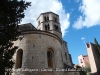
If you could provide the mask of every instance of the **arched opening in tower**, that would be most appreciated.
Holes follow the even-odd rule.
[[[47,21],[49,21],[49,17],[47,15]]]
[[[47,25],[45,25],[45,30],[47,30]]]
[[[46,16],[44,16],[44,20],[46,21]]]
[[[54,25],[55,30],[58,31],[59,29],[57,25]]]
[[[15,61],[16,65],[15,63],[15,69],[17,69],[22,67],[22,61],[23,51],[24,50],[20,49],[18,50],[16,56],[17,54],[16,59],[16,63]]]
[[[45,30],[50,30],[50,27],[48,23],[46,26],[45,24]]]

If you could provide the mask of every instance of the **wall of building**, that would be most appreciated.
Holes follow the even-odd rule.
[[[15,61],[15,63],[14,68],[16,69],[20,68],[18,69],[44,69],[42,68],[47,69],[55,69],[59,68],[60,69],[64,69],[64,64],[71,66],[72,66],[71,56],[68,51],[67,43],[64,40],[63,42],[62,35],[60,25],[59,19],[59,15],[56,14],[52,12],[48,12],[44,13],[40,14],[40,15],[37,19],[38,25],[36,30],[34,26],[33,29],[30,30],[30,29],[32,25],[28,25],[30,27],[28,31],[27,29],[27,23],[26,26],[22,26],[20,29],[20,30],[23,29],[20,36],[19,35],[19,40],[18,40],[14,42],[14,46],[18,46],[18,50],[16,52],[13,57]],[[22,71],[20,72],[15,72],[15,75],[17,75],[17,73],[21,74],[22,75],[64,75],[64,72],[41,72],[43,71],[32,72],[26,71],[28,72]],[[48,59],[47,54],[48,56],[48,51],[53,51],[51,52],[52,58],[52,63],[53,67],[48,67]],[[70,73],[68,74],[72,75],[74,74]],[[44,18],[46,17],[47,19]],[[27,31],[25,31],[26,29]]]
[[[62,44],[62,50],[63,48],[62,53],[63,59],[63,63],[68,65],[71,66],[72,66],[72,59],[70,54],[69,53],[67,45],[67,42],[63,41]]]
[[[84,59],[85,67],[89,67],[90,65],[89,59],[88,56],[84,56]]]
[[[58,42],[60,41],[56,39],[57,37],[56,38],[48,35],[51,35],[49,34],[47,35],[43,34],[25,34],[21,36],[24,36],[22,40],[15,41],[17,42],[14,44],[18,45],[19,49],[17,51],[20,49],[24,50],[23,51],[22,64],[22,68],[36,69],[40,68],[38,69],[43,68],[48,68],[47,59],[47,50],[48,48],[52,48],[54,52],[54,57],[53,66],[54,70],[56,68],[63,68],[63,63],[61,54],[62,48],[61,42]],[[14,58],[16,61],[16,55],[15,53]],[[23,74],[26,75],[28,74]],[[15,64],[16,66],[16,63]]]
[[[78,57],[79,65],[82,67],[86,67],[90,66],[90,64],[89,59],[87,55],[81,55],[79,56]]]
[[[93,73],[97,72],[97,68],[99,68],[100,66],[100,57],[94,44],[93,44],[89,42],[89,43],[86,44],[86,46],[89,58],[91,69],[92,73]]]

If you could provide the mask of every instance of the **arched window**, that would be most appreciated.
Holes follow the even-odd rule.
[[[47,21],[49,21],[49,16],[44,16],[44,20]]]
[[[54,21],[57,22],[57,18],[55,17],[54,16]]]
[[[44,16],[44,20],[46,21],[46,16]]]
[[[58,26],[56,26],[56,30],[58,30]]]
[[[45,25],[45,30],[50,30],[50,28],[49,24],[47,25]]]
[[[54,25],[55,30],[58,31],[59,29],[57,25]]]
[[[47,15],[47,21],[49,21],[49,17]]]
[[[53,68],[53,53],[52,49],[48,49],[47,54],[47,56],[48,68]]]
[[[24,50],[20,49],[17,51],[16,62],[15,67],[16,69],[21,68],[22,64],[22,61],[23,51]]]
[[[47,30],[47,25],[45,25],[45,30]]]
[[[48,23],[47,28],[48,26],[48,30],[50,30],[50,27]]]

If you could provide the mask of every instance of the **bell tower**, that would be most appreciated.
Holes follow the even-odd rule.
[[[41,13],[39,17],[37,19],[38,24],[37,29],[40,30],[41,30],[53,33],[54,34],[61,38],[62,36],[60,24],[59,19],[59,15],[56,14],[52,12],[44,12],[46,13]]]

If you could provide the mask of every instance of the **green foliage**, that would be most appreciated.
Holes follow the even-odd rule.
[[[91,73],[87,73],[87,75],[94,75]]]
[[[81,71],[80,74],[81,75],[85,75],[88,74],[84,71]]]
[[[22,0],[4,0],[0,1],[0,75],[5,75],[3,74],[7,71],[4,69],[6,69],[10,68],[11,70],[14,64],[14,60],[12,59],[12,55],[13,56],[15,52],[18,47],[13,47],[13,41],[16,41],[18,38],[19,33],[18,30],[18,25],[21,21],[23,17],[24,19],[25,14],[24,16],[24,9],[25,11],[27,7],[30,6],[30,2],[26,2]]]
[[[96,47],[98,51],[99,57],[100,55],[100,45],[99,45],[97,40],[96,39],[95,37],[94,40]],[[100,65],[97,70],[97,73],[100,75]]]
[[[96,39],[95,37],[94,40],[94,41],[97,49],[100,55],[100,45],[99,45],[97,40]]]
[[[97,70],[98,75],[100,75],[100,65]]]
[[[77,65],[76,68],[76,69],[80,69],[79,73],[81,74],[79,75],[86,75],[86,73],[87,73],[85,69]]]
[[[90,66],[88,66],[84,68],[88,74],[89,71],[90,73],[91,71],[91,70]]]

